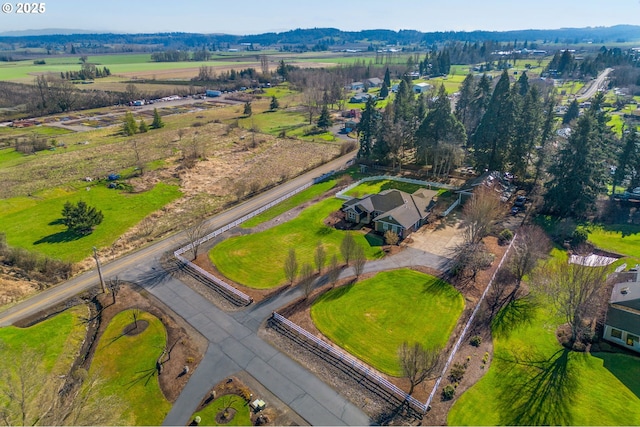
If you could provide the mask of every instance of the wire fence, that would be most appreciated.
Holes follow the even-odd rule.
[[[378,374],[369,367],[362,364],[355,358],[339,350],[325,342],[319,339],[312,334],[278,313],[272,312],[272,319],[282,324],[314,344],[322,350],[330,354],[343,363],[360,372],[363,376],[376,383],[398,397],[401,401],[406,402],[414,409],[423,414],[426,412],[427,406],[408,394],[386,379]]]

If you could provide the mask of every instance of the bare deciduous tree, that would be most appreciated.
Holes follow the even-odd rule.
[[[398,351],[398,358],[404,374],[410,382],[410,389],[408,393],[411,396],[416,386],[423,382],[435,369],[439,363],[441,349],[437,348],[425,348],[419,343],[415,343],[411,345],[407,342],[403,342]]]
[[[502,208],[500,200],[497,194],[492,190],[483,186],[481,186],[475,190],[471,199],[465,203],[462,214],[462,220],[465,227],[463,235],[466,243],[470,243],[474,244],[478,243],[486,236],[490,233],[492,228],[502,212]]]
[[[455,246],[452,253],[453,264],[451,268],[452,274],[460,278],[475,281],[478,271],[489,268],[493,260],[493,255],[487,251],[483,243],[467,243],[463,242]]]
[[[366,256],[363,247],[360,245],[355,245],[353,253],[353,266],[356,277],[356,280],[362,274],[366,263]]]
[[[314,255],[314,259],[318,273],[320,273],[325,264],[327,255],[325,250],[324,247],[321,242],[318,242],[316,246],[315,252]]]
[[[292,285],[296,277],[299,267],[295,250],[296,249],[290,248],[289,252],[284,264],[284,269],[285,275],[290,285]]]
[[[202,218],[193,225],[185,230],[185,235],[193,257],[192,260],[196,260],[200,248],[204,242],[203,239],[207,234],[208,230],[206,218]]]
[[[308,263],[302,265],[300,272],[299,285],[303,290],[305,298],[308,298],[313,288],[314,276],[314,271],[312,265]]]
[[[328,277],[328,282],[332,285],[330,286],[334,287],[339,277],[340,273],[340,268],[338,260],[337,255],[334,254],[331,259],[329,268]]]
[[[516,281],[516,293],[519,288],[523,277],[531,272],[539,260],[548,254],[551,248],[551,242],[544,231],[539,226],[529,225],[521,228],[513,245],[509,260],[509,267],[513,274]]]
[[[356,244],[355,240],[351,232],[347,232],[344,237],[341,243],[340,250],[342,256],[347,266],[349,266],[349,262],[353,255]]]
[[[116,302],[117,293],[118,293],[123,283],[117,276],[108,281],[107,284],[109,291],[112,295],[113,304],[117,303]]]
[[[548,263],[535,272],[532,282],[537,288],[547,296],[559,314],[564,317],[571,330],[570,345],[583,338],[585,330],[585,323],[597,310],[597,301],[605,287],[607,275],[607,266],[594,267],[560,261],[558,262]]]

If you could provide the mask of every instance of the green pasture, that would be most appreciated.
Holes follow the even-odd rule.
[[[161,425],[171,406],[162,393],[158,383],[156,362],[167,343],[166,331],[160,319],[146,312],[139,312],[138,323],[144,321],[148,322],[148,327],[137,335],[126,335],[123,330],[133,323],[133,310],[126,310],[113,317],[100,339],[89,372],[98,374],[105,382],[100,389],[100,394],[104,396],[117,395],[126,406],[123,410],[123,425]]]
[[[566,350],[559,344],[555,335],[556,326],[564,321],[554,316],[549,305],[540,295],[529,300],[517,300],[503,308],[494,321],[493,328],[494,357],[487,374],[470,389],[457,399],[448,416],[447,425],[640,425],[640,357],[617,353],[599,354],[578,353]],[[480,369],[480,362],[474,364],[469,369]]]
[[[424,187],[423,185],[415,184],[392,180],[379,180],[375,181],[371,181],[363,182],[357,186],[345,193],[345,195],[352,197],[360,198],[367,195],[379,194],[382,191],[390,189],[396,189],[411,194],[419,189]]]
[[[599,248],[621,254],[637,258],[640,258],[640,226],[628,224],[616,224],[612,225],[594,225],[590,227],[589,241]]]
[[[268,133],[276,136],[285,131],[288,135],[291,131],[308,126],[308,119],[302,112],[281,110],[267,111],[244,118],[239,119],[238,122],[241,126],[248,129],[257,128],[262,132]]]
[[[612,114],[610,115],[610,119],[607,123],[607,127],[608,125],[618,137],[621,137],[622,135],[623,128],[625,124],[623,117],[619,114]]]
[[[396,377],[402,376],[402,371],[397,356],[398,348],[406,341],[410,343],[418,342],[427,347],[444,347],[464,308],[464,300],[461,294],[447,283],[435,277],[407,269],[402,269],[379,273],[371,279],[334,289],[321,296],[311,307],[311,316],[318,329],[333,342],[380,371]]]
[[[104,183],[97,183],[88,187],[89,191],[83,188],[78,190],[68,189],[54,189],[28,197],[20,197],[0,200],[0,231],[6,234],[8,244],[45,254],[52,257],[74,262],[79,261],[90,255],[93,246],[100,247],[109,246],[122,234],[149,214],[180,196],[179,187],[160,183],[150,190],[142,193],[132,194],[112,189],[108,189]],[[103,222],[95,228],[94,232],[86,236],[80,236],[67,232],[65,227],[61,222],[61,211],[66,201],[75,202],[82,200],[102,211],[104,215]]]
[[[38,362],[40,367],[45,373],[55,375],[66,375],[85,337],[86,329],[82,319],[88,315],[87,307],[83,305],[78,305],[52,317],[27,328],[22,328],[11,326],[0,328],[0,360],[6,361],[20,358],[26,350],[41,353],[42,359]]]
[[[336,182],[335,180],[330,180],[316,184],[284,201],[262,213],[245,222],[240,226],[243,228],[251,228],[270,220],[290,210],[323,194],[335,186]]]
[[[214,247],[209,254],[211,261],[223,275],[236,282],[249,287],[261,289],[277,287],[284,284],[286,280],[283,267],[290,248],[295,248],[299,265],[307,263],[313,264],[315,248],[318,242],[322,242],[329,259],[336,253],[341,260],[339,248],[345,232],[324,225],[323,220],[341,207],[343,201],[332,198],[318,203],[305,209],[295,218],[280,225],[261,232],[227,239]],[[383,254],[380,248],[370,246],[362,233],[354,233],[355,241],[364,248],[367,259],[380,258]]]
[[[250,408],[245,400],[239,396],[231,394],[219,397],[207,405],[204,409],[193,414],[191,419],[195,419],[196,416],[200,416],[201,420],[200,425],[207,426],[216,426],[220,425],[233,426],[251,426]],[[226,409],[224,408],[230,408],[236,411],[234,418],[229,422],[222,424],[218,424],[216,421],[216,416],[220,413]]]

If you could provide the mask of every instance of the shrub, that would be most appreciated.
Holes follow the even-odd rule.
[[[579,245],[586,242],[589,236],[589,232],[587,228],[583,226],[577,226],[572,235],[572,243],[575,247]]]
[[[500,231],[499,238],[499,242],[501,245],[505,244],[510,241],[513,237],[513,233],[511,230],[507,229],[503,229],[501,233]]]
[[[384,239],[387,245],[395,245],[399,242],[399,238],[398,234],[391,230],[387,230],[384,234]]]
[[[479,347],[482,342],[482,340],[481,336],[477,335],[474,335],[470,340],[470,344],[475,347]]]
[[[449,379],[453,382],[459,382],[464,376],[466,369],[465,365],[459,363],[455,363],[451,369],[449,375]]]
[[[444,387],[442,394],[443,399],[446,400],[450,400],[454,397],[455,393],[455,389],[452,385],[448,385]]]
[[[350,152],[355,150],[357,147],[357,143],[353,141],[346,141],[341,144],[340,149],[340,155],[344,155]]]

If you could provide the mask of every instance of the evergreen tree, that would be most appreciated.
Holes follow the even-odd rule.
[[[140,133],[145,133],[148,131],[148,127],[144,119],[142,119],[139,125],[139,129],[138,127]]]
[[[519,95],[524,98],[529,91],[530,86],[529,83],[528,77],[526,73],[527,72],[523,72],[517,82]]]
[[[582,218],[595,211],[595,203],[598,195],[604,189],[605,177],[605,168],[602,160],[603,156],[603,150],[610,142],[611,130],[606,127],[606,117],[600,110],[602,99],[601,93],[595,97],[591,107],[578,121],[576,127],[564,146],[560,150],[555,163],[550,166],[549,171],[553,177],[547,184],[548,191],[545,198],[545,204],[548,211],[561,217],[573,217]]]
[[[472,138],[475,163],[479,170],[487,169],[500,171],[504,170],[505,162],[510,145],[514,122],[514,108],[516,104],[511,92],[508,72],[504,70],[494,90],[486,112],[483,116]]]
[[[383,84],[379,93],[379,97],[382,99],[385,99],[389,94],[389,90],[385,82]]]
[[[252,108],[251,103],[252,102],[248,101],[246,103],[245,101],[243,113],[247,117],[252,115]]]
[[[633,128],[624,136],[624,146],[618,158],[617,168],[613,178],[613,194],[615,194],[616,187],[622,183],[625,179],[629,179],[629,188],[632,189],[640,185],[640,139],[638,133]]]
[[[457,119],[466,127],[468,125],[467,118],[470,114],[471,105],[474,99],[475,83],[474,75],[470,73],[465,78],[460,86],[458,99],[456,104],[455,113]]]
[[[463,123],[467,132],[468,138],[475,133],[479,124],[487,109],[491,98],[491,82],[486,74],[483,74],[475,88],[474,94]]]
[[[322,108],[321,113],[319,117],[317,122],[317,126],[321,129],[326,131],[332,124],[332,122],[327,105],[328,104],[324,104]]]
[[[76,205],[68,201],[65,203],[62,211],[63,223],[67,226],[68,231],[79,234],[90,234],[95,226],[100,224],[103,219],[103,214],[94,207],[88,206],[85,201],[79,200]]]
[[[442,147],[443,142],[452,145],[463,145],[466,139],[465,131],[462,124],[451,111],[450,101],[443,84],[438,91],[438,95],[433,107],[425,117],[417,131],[415,139],[418,159],[425,164],[429,164],[429,159],[432,159],[432,173],[437,176],[442,169],[451,164],[449,156],[454,153],[446,147]]]
[[[164,127],[164,124],[158,111],[157,108],[154,108],[153,116],[153,120],[150,128],[157,129]]]
[[[580,110],[578,102],[575,98],[570,104],[568,108],[563,117],[562,123],[564,124],[568,124],[579,117]]]
[[[123,126],[123,133],[128,136],[134,135],[138,130],[138,127],[132,113],[129,111],[125,113],[125,114]]]
[[[385,71],[385,73],[383,81],[384,85],[388,87],[386,88],[390,88],[391,86],[391,81],[389,68],[387,67]]]
[[[358,153],[358,158],[363,158],[367,159],[371,157],[372,150],[374,143],[375,137],[378,131],[379,114],[375,106],[375,101],[371,96],[367,101],[363,110],[360,121],[358,124],[357,129],[359,136],[360,147]]]
[[[524,97],[519,115],[516,119],[516,126],[509,155],[508,162],[512,173],[524,179],[527,169],[531,160],[531,154],[534,147],[537,146],[541,135],[542,115],[541,102],[537,88],[533,85]]]
[[[279,103],[275,95],[273,95],[271,99],[270,106],[270,110],[274,111],[278,109],[279,107]]]

